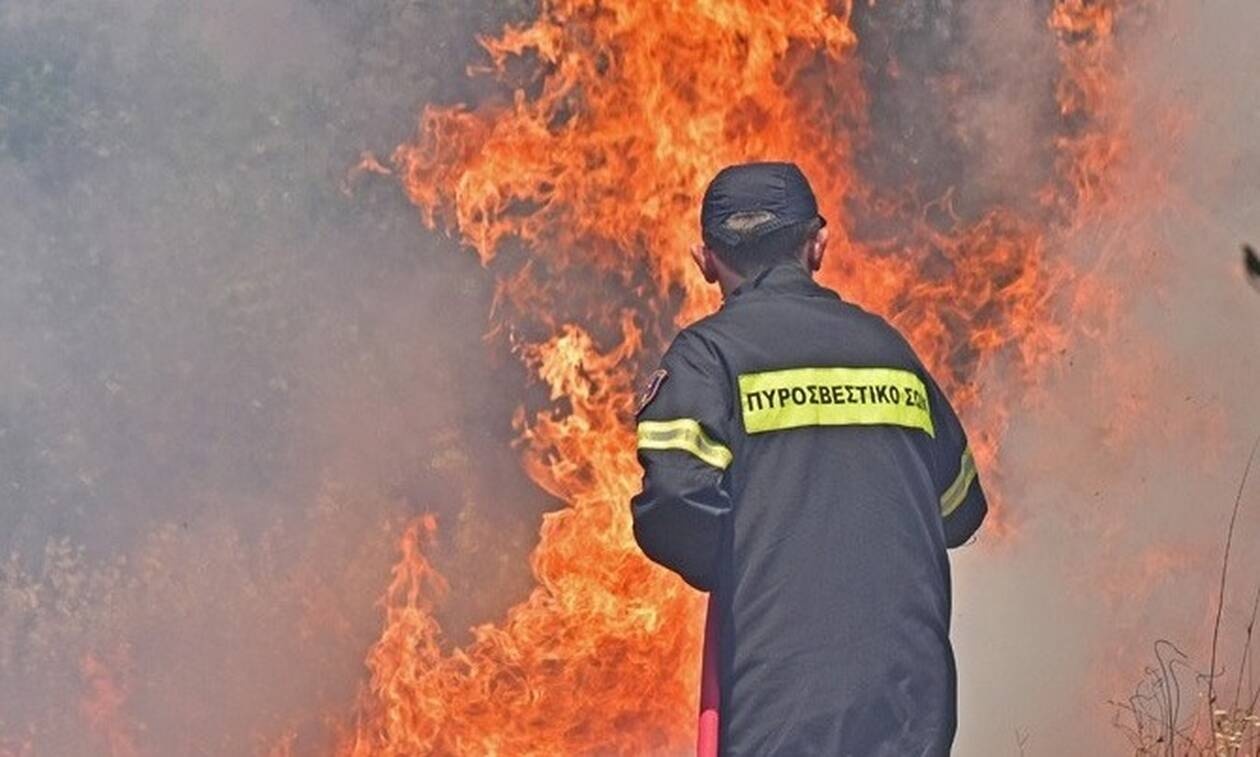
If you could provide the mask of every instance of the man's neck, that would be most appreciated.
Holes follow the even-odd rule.
[[[718,281],[724,300],[747,282],[751,282],[773,270],[781,268],[793,268],[812,278],[812,274],[807,271],[805,266],[800,261],[785,261],[758,271],[744,277],[729,269],[719,271],[719,277]]]

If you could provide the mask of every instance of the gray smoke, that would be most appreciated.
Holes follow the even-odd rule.
[[[545,500],[520,472],[509,423],[525,387],[524,372],[498,341],[483,341],[493,282],[457,244],[427,233],[391,179],[345,178],[363,149],[387,152],[411,134],[422,102],[460,98],[474,34],[496,28],[508,10],[375,2],[10,0],[0,5],[0,754],[242,754],[265,750],[291,731],[299,754],[328,747],[325,718],[348,713],[380,620],[375,604],[387,583],[401,521],[426,511],[439,513],[444,545],[437,556],[459,599],[445,618],[453,630],[493,618],[530,588],[524,565]],[[123,691],[110,705],[109,685]]]
[[[1132,107],[1130,141],[1115,206],[1108,217],[1068,235],[1059,248],[1091,272],[1092,283],[1122,303],[1102,338],[1076,344],[1061,357],[1044,395],[1014,408],[1002,463],[1017,532],[1010,543],[966,552],[955,559],[955,633],[961,684],[959,754],[1120,754],[1132,751],[1122,732],[1111,725],[1110,698],[1126,702],[1148,667],[1156,665],[1154,642],[1167,638],[1189,655],[1189,668],[1180,670],[1183,718],[1205,713],[1195,672],[1206,672],[1226,526],[1248,452],[1260,429],[1255,377],[1260,374],[1260,300],[1244,281],[1238,245],[1260,235],[1260,88],[1254,82],[1260,59],[1253,32],[1260,27],[1260,6],[1241,0],[1190,6],[1154,3],[1125,17],[1117,32],[1123,54],[1113,98]],[[1031,114],[1027,93],[1045,84],[1032,67],[1046,56],[1038,42],[1020,43],[1028,30],[1011,3],[987,3],[1002,6],[972,16],[980,38],[1011,44],[995,92],[1010,91],[976,113],[997,154],[989,160],[999,178],[1024,162],[1018,136]],[[1260,579],[1260,479],[1247,487],[1234,543],[1217,668],[1232,695],[1239,671],[1244,631]]]

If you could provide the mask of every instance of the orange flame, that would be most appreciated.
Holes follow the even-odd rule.
[[[92,730],[106,742],[108,754],[114,757],[133,757],[139,754],[135,746],[133,737],[122,714],[122,710],[128,694],[115,672],[95,655],[89,654],[81,659],[81,673],[87,692],[81,704],[83,714]]]
[[[639,484],[628,411],[645,344],[659,350],[663,317],[682,325],[712,309],[718,297],[685,262],[698,225],[698,201],[709,178],[725,164],[752,159],[794,159],[811,178],[836,235],[826,280],[849,298],[892,319],[908,336],[969,418],[976,447],[991,469],[1005,422],[1005,398],[980,406],[977,382],[998,364],[1011,365],[1029,385],[1070,340],[1073,326],[1058,317],[1055,304],[1065,292],[1082,297],[1078,271],[1049,255],[1055,229],[1071,226],[1082,208],[1105,201],[1109,169],[1123,152],[1115,127],[1092,119],[1107,94],[1103,62],[1117,4],[1060,0],[1048,21],[1061,49],[1060,108],[1069,127],[1055,137],[1059,179],[1035,198],[1055,216],[1052,222],[1000,207],[950,227],[928,220],[928,208],[888,200],[855,169],[854,155],[872,142],[850,4],[809,0],[637,3],[626,0],[544,0],[538,20],[480,41],[491,59],[487,72],[515,90],[509,102],[425,109],[417,142],[397,149],[393,168],[428,223],[454,229],[500,277],[496,317],[533,373],[548,387],[554,407],[516,416],[530,477],[569,506],[545,517],[531,566],[539,586],[499,624],[477,627],[471,644],[449,651],[430,610],[446,588],[421,548],[437,529],[432,518],[415,525],[402,539],[403,556],[387,595],[385,628],[368,661],[372,675],[353,734],[340,746],[343,755],[464,754],[682,753],[693,741],[702,601],[673,576],[645,561],[633,543],[626,503]],[[862,214],[891,218],[904,233],[879,242],[857,238],[852,220]],[[536,78],[516,80],[508,63],[523,58],[535,63]],[[1010,520],[999,513],[990,529],[1006,531]]]

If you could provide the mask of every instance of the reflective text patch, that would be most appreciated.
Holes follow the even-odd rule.
[[[930,435],[934,433],[926,389],[921,379],[910,371],[888,368],[806,367],[748,374],[739,376],[740,399],[746,433],[751,434],[810,426],[873,425],[883,424],[921,429]]]

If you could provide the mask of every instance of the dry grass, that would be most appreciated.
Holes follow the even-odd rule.
[[[1221,757],[1260,757],[1260,688],[1255,680],[1253,644],[1255,627],[1260,608],[1260,587],[1257,587],[1235,666],[1219,658],[1223,613],[1230,562],[1237,520],[1253,463],[1260,444],[1260,439],[1254,444],[1241,479],[1227,529],[1207,671],[1196,670],[1187,654],[1165,638],[1155,642],[1153,652],[1156,664],[1145,669],[1143,679],[1125,701],[1109,700],[1116,709],[1113,724],[1126,735],[1136,755],[1170,757],[1209,755]]]

